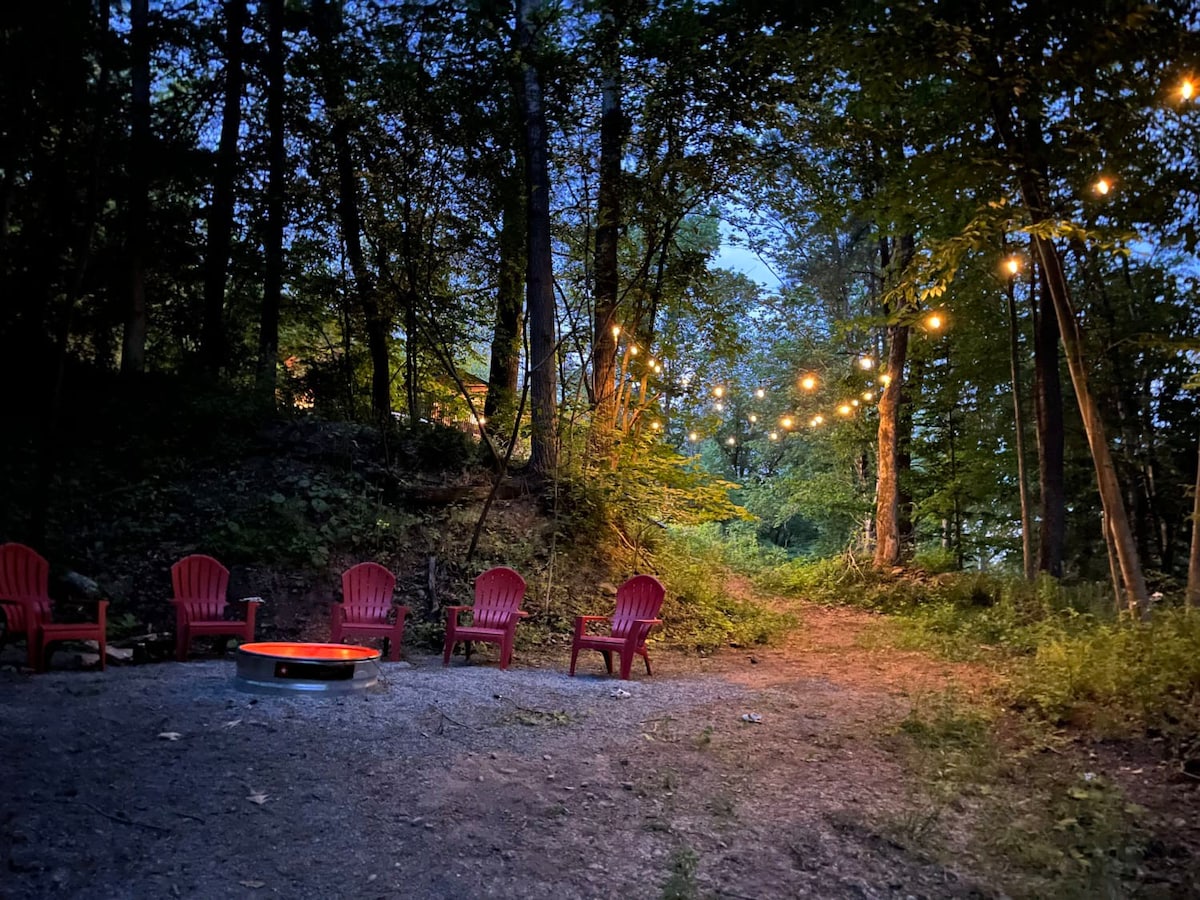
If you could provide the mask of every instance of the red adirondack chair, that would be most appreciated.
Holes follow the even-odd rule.
[[[451,606],[446,608],[447,621],[443,660],[448,667],[455,642],[465,641],[464,655],[469,659],[472,641],[497,644],[501,647],[500,669],[506,669],[511,659],[516,625],[529,614],[519,609],[526,587],[524,579],[513,569],[501,566],[493,568],[481,574],[475,581],[475,601],[473,606]],[[464,609],[472,612],[472,624],[468,626],[459,625],[458,616]]]
[[[6,620],[5,639],[22,634],[27,642],[29,668],[39,672],[46,671],[51,655],[47,650],[52,643],[69,640],[93,640],[98,641],[101,671],[106,668],[106,620],[107,600],[99,600],[97,622],[61,623],[53,622],[53,602],[48,593],[49,563],[29,547],[16,543],[0,544],[0,603]]]
[[[389,661],[399,661],[409,607],[394,604],[393,597],[396,578],[388,569],[374,562],[364,562],[351,567],[342,574],[342,601],[332,603],[331,643],[341,643],[346,634],[356,634],[383,638]]]
[[[225,619],[229,571],[213,557],[195,553],[182,559],[172,565],[171,572],[174,595],[170,602],[176,607],[176,659],[181,662],[186,661],[192,639],[198,636],[227,635],[238,637],[244,642],[253,642],[257,602],[245,601],[245,620]]]
[[[637,655],[643,658],[648,676],[653,673],[645,644],[646,637],[652,628],[663,623],[657,617],[665,596],[665,588],[654,576],[638,575],[629,579],[618,589],[613,617],[597,616],[576,616],[569,675],[574,676],[579,651],[586,648],[598,650],[603,656],[608,674],[612,675],[612,652],[620,653],[620,679],[629,680],[633,656]],[[588,634],[586,630],[588,623],[596,621],[611,621],[610,635]]]

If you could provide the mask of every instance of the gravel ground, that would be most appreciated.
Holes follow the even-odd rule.
[[[972,891],[939,867],[900,854],[860,824],[859,805],[872,803],[872,788],[837,777],[807,787],[790,772],[770,776],[787,756],[840,767],[841,748],[823,714],[799,709],[796,689],[832,709],[848,699],[828,681],[760,688],[714,673],[620,681],[590,674],[571,679],[560,669],[515,668],[501,673],[489,659],[444,669],[434,657],[418,657],[410,663],[386,664],[378,687],[342,697],[247,694],[235,688],[230,660],[113,667],[107,672],[0,673],[0,749],[5,787],[0,802],[0,853],[6,862],[0,894],[5,898],[308,897],[651,897],[692,892],[731,897],[840,897],[968,896]],[[764,716],[763,726],[740,720],[750,710]],[[782,805],[779,789],[790,784],[793,795]]]

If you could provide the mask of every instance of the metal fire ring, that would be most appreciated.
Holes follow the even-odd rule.
[[[323,643],[281,642],[256,642],[239,645],[236,656],[236,684],[240,689],[253,692],[349,693],[372,687],[378,682],[381,652],[368,647]]]

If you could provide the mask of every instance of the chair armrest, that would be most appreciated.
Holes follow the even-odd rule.
[[[586,631],[588,623],[599,621],[611,621],[611,617],[598,615],[580,615],[575,617],[574,636],[577,639],[583,636]]]
[[[519,618],[526,618],[530,616],[529,612],[522,610],[518,610],[513,614]]]
[[[634,624],[643,625],[654,626],[663,624],[663,620],[659,619],[639,619],[637,620],[633,620]]]
[[[401,619],[409,615],[411,612],[410,608],[406,605],[402,604],[393,604],[398,619]]]
[[[447,619],[456,623],[461,612],[465,610],[470,610],[472,607],[468,605],[456,605],[454,606],[448,606],[444,608],[447,614]]]

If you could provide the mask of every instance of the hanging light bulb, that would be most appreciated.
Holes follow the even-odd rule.
[[[699,440],[699,436],[697,432],[693,431],[688,434],[688,440],[694,443]]]
[[[1108,178],[1101,176],[1094,183],[1093,188],[1096,193],[1101,196],[1105,196],[1110,193],[1112,186],[1111,182]]]
[[[929,315],[926,319],[926,323],[927,327],[934,331],[939,330],[944,326],[944,320],[941,314],[934,312]]]
[[[872,391],[867,391],[862,394],[862,399],[867,402],[871,402],[874,398]]]
[[[1193,81],[1189,78],[1184,78],[1179,86],[1179,98],[1184,101],[1189,101],[1196,96],[1196,87]]]
[[[869,356],[861,356],[858,361],[859,367],[864,370],[870,370],[874,365],[874,360]]]
[[[719,412],[724,411],[724,404],[718,401],[714,404],[714,408]]]
[[[732,436],[726,439],[726,444],[729,446],[736,446],[736,439]]]
[[[768,437],[770,441],[777,441],[779,437],[778,433],[774,431],[769,433]]]
[[[639,354],[639,348],[635,345],[630,345],[629,350],[630,355],[635,356]]]
[[[748,421],[753,424],[757,422],[758,418],[756,414],[750,414],[748,417]]]
[[[656,374],[660,374],[663,370],[663,366],[657,362],[653,367]]]
[[[803,376],[800,383],[802,388],[807,391],[812,391],[817,385],[817,380],[815,376],[811,374]]]
[[[755,392],[755,396],[757,399],[761,399],[765,398],[765,393],[766,393],[764,389],[760,387]]]
[[[817,427],[823,424],[824,420],[823,416],[818,415],[813,417],[809,424],[813,427]]]
[[[650,424],[651,429],[654,431],[659,431],[661,427],[660,422],[656,421],[652,421]]]
[[[857,399],[852,399],[851,402],[851,406],[857,408],[860,404],[859,400]]]
[[[843,403],[838,408],[838,413],[844,416],[849,415],[852,411],[851,405]]]
[[[719,398],[723,396],[725,392],[725,387],[718,385],[713,388],[713,395]]]
[[[622,330],[620,325],[613,325],[611,330],[614,340],[618,338]]]
[[[1011,256],[1004,261],[1004,267],[1010,276],[1015,276],[1020,272],[1021,266],[1021,260],[1016,256]]]
[[[784,416],[780,421],[780,425],[785,429],[791,429],[794,423],[792,418],[789,416]]]
[[[880,383],[886,387],[891,383],[892,379],[890,375],[891,374],[883,373],[879,377]]]

